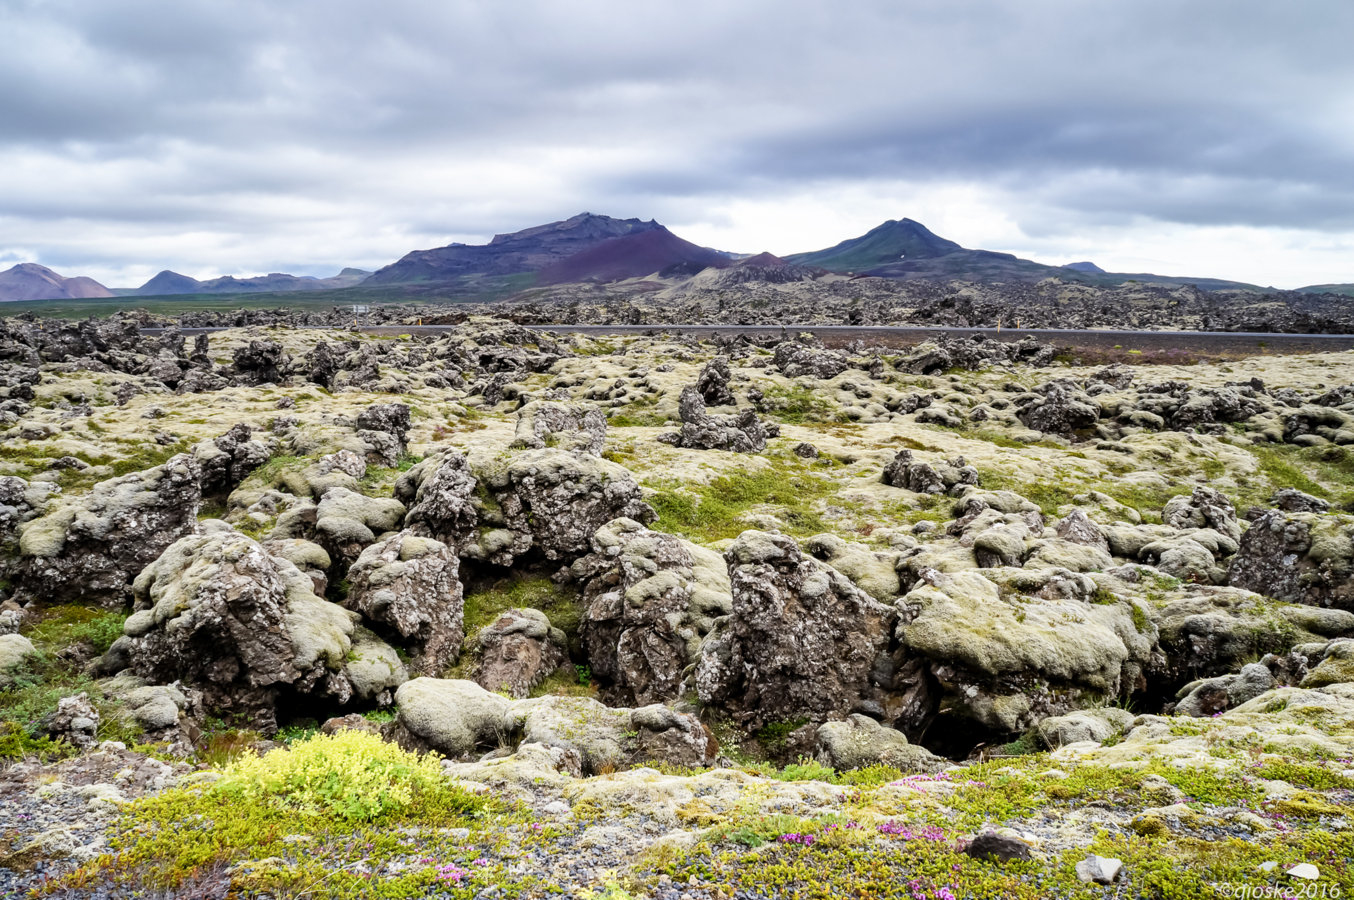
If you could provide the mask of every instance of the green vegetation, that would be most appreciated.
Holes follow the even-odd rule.
[[[573,640],[576,635],[582,612],[577,593],[557,584],[547,576],[515,572],[508,576],[466,588],[464,600],[464,624],[466,635],[472,636],[507,610],[515,608],[534,608],[545,613],[552,626],[559,628]]]
[[[844,422],[848,421],[840,407],[820,393],[800,384],[794,384],[788,387],[773,384],[764,389],[764,404],[772,416],[785,423],[799,425],[810,423]]]
[[[5,737],[0,743],[0,756],[33,752],[45,753],[51,749],[46,742],[29,743],[41,722],[55,711],[61,698],[82,692],[88,693],[91,702],[100,713],[99,739],[134,740],[139,732],[124,720],[116,702],[104,696],[97,683],[83,671],[84,660],[102,654],[122,632],[126,614],[73,604],[30,610],[37,622],[24,631],[37,652],[13,676],[13,683],[4,693],[0,708],[0,728]]]
[[[472,861],[502,842],[503,836],[484,833],[486,823],[504,827],[522,819],[507,803],[472,792],[442,776],[437,758],[409,753],[370,734],[344,730],[333,736],[315,736],[261,757],[246,754],[226,767],[217,782],[180,787],[137,802],[117,821],[110,839],[110,852],[51,885],[53,890],[107,883],[161,890],[225,880],[242,893],[261,891],[290,896],[355,897],[412,897],[438,890],[441,897],[468,898],[489,884],[498,884],[512,897],[525,881],[508,875],[502,862],[474,867]],[[455,828],[472,829],[468,838],[452,836]]]
[[[755,507],[766,505],[784,524],[784,530],[791,535],[803,536],[822,532],[827,528],[814,502],[832,493],[833,485],[825,479],[809,474],[805,465],[773,460],[773,468],[733,471],[704,485],[681,486],[673,482],[661,482],[649,500],[659,515],[653,529],[686,535],[699,542],[708,542],[736,536],[748,527],[742,516]]]

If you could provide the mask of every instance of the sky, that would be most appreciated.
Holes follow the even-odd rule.
[[[346,266],[376,269],[412,250],[489,237],[584,212],[658,220],[688,240],[725,250],[785,254],[830,246],[890,219],[911,218],[968,247],[1002,251],[1053,264],[1090,259],[1110,271],[1218,277],[1281,287],[1354,281],[1354,4],[1346,0],[841,0],[626,2],[613,0],[0,0],[0,268],[25,261],[131,288],[164,268],[201,278],[280,271],[327,276]]]

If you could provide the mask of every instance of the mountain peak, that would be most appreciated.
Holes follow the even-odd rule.
[[[961,245],[936,235],[919,222],[905,218],[900,220],[888,220],[859,237],[844,241],[828,249],[789,256],[788,261],[803,265],[811,265],[837,271],[862,271],[908,259],[933,259],[963,251]]]
[[[64,277],[51,269],[36,263],[19,263],[0,274],[0,301],[19,301],[49,299],[79,299],[113,297],[113,293],[97,281],[84,276]]]

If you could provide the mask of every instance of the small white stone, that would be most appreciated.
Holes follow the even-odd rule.
[[[1266,861],[1258,866],[1258,869],[1262,872],[1269,872],[1277,867],[1278,863],[1274,861]]]
[[[1311,880],[1318,879],[1320,876],[1318,868],[1314,865],[1309,863],[1303,863],[1294,866],[1285,873],[1290,877]]]
[[[1076,872],[1080,880],[1087,883],[1094,882],[1102,884],[1111,884],[1121,876],[1123,866],[1122,861],[1116,858],[1106,858],[1092,855],[1076,865]]]

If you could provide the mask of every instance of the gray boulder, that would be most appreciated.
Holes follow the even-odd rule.
[[[712,415],[705,410],[705,403],[696,387],[686,386],[679,397],[679,411],[682,423],[681,431],[660,435],[658,439],[678,447],[693,449],[718,450],[747,453],[765,450],[767,438],[779,433],[777,426],[768,426],[760,420],[753,409],[743,409],[736,415]]]
[[[202,692],[204,709],[216,715],[237,715],[264,731],[275,729],[277,701],[288,692],[326,698],[341,705],[354,697],[354,685],[344,668],[354,654],[354,614],[313,594],[311,580],[290,563],[270,556],[253,540],[232,531],[182,538],[140,574],[133,587],[137,607],[124,626],[124,635],[110,648],[100,666],[108,675],[124,669],[150,683],[166,684],[177,681]],[[387,672],[388,688],[400,683],[403,672]]]
[[[694,673],[694,684],[702,704],[722,712],[751,731],[771,724],[803,719],[820,723],[850,713],[863,699],[880,694],[871,679],[881,658],[887,655],[896,612],[879,603],[831,567],[803,554],[793,539],[777,534],[746,530],[725,553],[732,593],[732,614],[719,620],[701,647],[701,656]]]
[[[1283,601],[1354,611],[1354,517],[1274,510],[1257,519],[1242,538],[1227,574],[1228,583]]]
[[[510,609],[482,629],[475,638],[475,647],[479,657],[473,670],[472,679],[487,690],[505,693],[514,698],[524,698],[552,673],[569,663],[566,638],[562,631],[552,627],[546,615],[537,609]]]
[[[1178,692],[1175,714],[1195,717],[1208,717],[1235,707],[1257,697],[1276,686],[1277,682],[1269,668],[1259,662],[1245,665],[1238,674],[1221,676],[1188,684]]]
[[[1113,736],[1126,733],[1132,726],[1134,715],[1126,710],[1112,707],[1097,709],[1079,710],[1060,716],[1051,716],[1040,721],[1036,727],[1036,734],[1043,745],[1052,750],[1069,744],[1087,741],[1102,743]]]
[[[604,448],[607,430],[606,417],[597,407],[571,406],[560,403],[544,401],[532,401],[518,410],[513,447],[539,449],[552,445],[571,452],[600,456]]]
[[[841,771],[879,765],[890,766],[905,771],[938,772],[952,765],[950,760],[937,756],[924,748],[910,743],[902,732],[882,725],[868,716],[854,714],[841,721],[827,722],[818,727],[815,737],[815,758],[819,763]]]
[[[15,673],[23,667],[26,662],[36,654],[36,649],[28,638],[14,633],[0,634],[0,688],[8,687],[13,681]]]
[[[476,541],[479,519],[475,499],[478,483],[465,456],[458,451],[448,450],[414,466],[396,482],[395,495],[409,505],[406,523],[416,534],[434,538],[457,549],[461,554]]]

